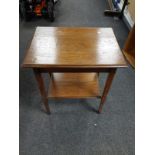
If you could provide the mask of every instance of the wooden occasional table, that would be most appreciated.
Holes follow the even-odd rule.
[[[112,28],[76,28],[54,27],[37,27],[35,32],[30,46],[27,50],[22,66],[26,68],[32,68],[41,94],[46,111],[49,115],[50,109],[48,103],[48,98],[79,98],[100,97],[101,99],[100,105],[98,110],[100,114],[104,103],[109,90],[117,68],[124,67],[128,67],[113,32]],[[99,72],[109,72],[103,93],[100,96],[99,85]],[[42,76],[42,73],[49,73],[50,81],[48,93],[47,94]]]

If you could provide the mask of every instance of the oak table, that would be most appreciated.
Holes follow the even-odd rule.
[[[128,67],[113,32],[112,28],[85,28],[81,27],[76,28],[58,27],[37,27],[31,42],[30,46],[27,50],[22,66],[25,68],[32,68],[41,94],[46,111],[49,115],[50,109],[48,103],[48,98],[79,98],[100,97],[101,100],[98,112],[101,113],[102,109],[104,103],[109,90],[117,68],[124,67]],[[99,72],[109,72],[105,85],[105,87],[102,94],[100,94],[99,87]],[[42,75],[42,73],[49,73],[50,81],[48,92],[46,92]]]

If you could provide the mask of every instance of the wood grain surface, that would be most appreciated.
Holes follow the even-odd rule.
[[[98,74],[94,73],[54,73],[51,77],[51,82],[49,87],[48,96],[50,98],[84,98],[95,97],[99,97],[100,95],[98,78]]]
[[[31,44],[26,53],[23,63],[23,67],[38,68],[43,68],[72,66],[74,67],[81,66],[92,67],[99,66],[104,68],[109,67],[113,68],[114,67],[126,67],[126,63],[122,53],[116,39],[114,34],[112,28],[76,28],[54,27],[37,27],[32,40]]]

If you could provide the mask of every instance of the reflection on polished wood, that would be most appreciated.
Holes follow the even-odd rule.
[[[52,77],[51,82],[49,88],[48,97],[51,98],[85,98],[94,97],[98,97],[100,96],[99,89],[98,78],[98,74],[94,73],[54,73]]]
[[[27,51],[23,64],[23,67],[38,67],[45,68],[54,66],[58,67],[63,66],[91,66],[112,67],[122,67],[127,66],[114,34],[112,28],[63,28],[41,27],[37,27],[36,31],[32,40],[30,47]]]

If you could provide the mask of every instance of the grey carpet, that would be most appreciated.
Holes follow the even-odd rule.
[[[103,109],[103,113],[99,115],[96,111],[99,105],[99,99],[86,99],[50,100],[49,102],[52,114],[49,116],[44,113],[41,106],[42,102],[32,70],[20,68],[20,154],[23,155],[134,155],[134,145],[135,115],[134,104],[135,100],[134,96],[135,92],[134,87],[135,83],[134,76],[134,72],[130,67],[125,69],[118,69],[118,70],[111,89]],[[28,23],[20,21],[20,54],[20,65],[23,59],[25,50],[30,41],[36,26],[69,26],[102,27],[112,27],[117,38],[120,46],[122,48],[128,33],[128,30],[124,23],[120,20],[116,20],[113,18],[103,16],[103,12],[108,6],[106,0],[60,0],[56,7],[56,19],[54,23],[50,23],[47,19],[35,19]],[[102,89],[106,78],[106,74],[101,74],[100,83]],[[48,76],[44,75],[47,85],[48,81]]]

